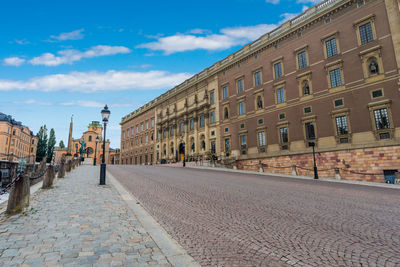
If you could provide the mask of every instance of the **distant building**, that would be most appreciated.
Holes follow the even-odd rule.
[[[71,148],[71,155],[74,157],[83,157],[86,163],[91,164],[96,160],[96,164],[100,164],[102,160],[103,155],[103,151],[102,147],[103,143],[102,132],[102,125],[97,121],[92,121],[88,126],[88,130],[83,133],[81,139],[72,139]],[[105,146],[105,164],[111,164],[115,161],[114,157],[115,153],[114,149],[109,147],[110,141],[106,139]],[[56,162],[60,162],[62,155],[67,155],[68,148],[62,149],[56,146],[55,150],[56,156]],[[84,140],[86,146],[85,150],[86,152],[81,155],[80,152],[81,144]]]
[[[0,160],[7,161],[17,161],[22,158],[26,159],[28,163],[34,163],[36,158],[36,154],[38,139],[28,127],[24,125],[20,122],[15,120],[9,115],[3,114],[5,113],[0,113]]]
[[[342,178],[384,182],[383,173],[400,171],[400,94],[400,4],[398,0],[325,0],[247,45],[122,118],[121,123],[121,164],[144,164],[146,157],[154,157],[156,162],[170,162],[203,158],[213,155],[227,162],[235,161],[239,169],[258,170],[260,161],[265,165],[264,171],[292,174],[312,175],[313,169],[312,145],[315,145],[317,163],[320,167],[320,177],[334,177],[339,171]],[[155,120],[149,128],[142,126]]]

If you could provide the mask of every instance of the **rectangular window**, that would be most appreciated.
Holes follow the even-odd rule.
[[[179,125],[180,129],[180,133],[183,133],[184,127],[184,122],[180,122],[180,127]]]
[[[241,115],[245,114],[245,108],[244,101],[243,101],[239,103],[239,115]]]
[[[337,51],[336,38],[331,38],[333,39],[330,39],[325,42],[326,46],[327,57],[331,57],[337,55],[338,52]]]
[[[223,88],[223,97],[225,100],[228,96],[228,88],[229,87],[225,86]]]
[[[214,154],[216,153],[216,148],[215,150],[216,146],[215,141],[211,141],[210,150],[211,153]]]
[[[146,129],[150,128],[149,127],[149,123],[150,122],[146,121]]]
[[[205,123],[205,117],[203,113],[201,116],[200,114],[200,127],[204,127]]]
[[[140,132],[139,131],[139,127],[140,126],[136,125],[136,133]]]
[[[336,124],[338,137],[339,136],[348,134],[348,128],[347,117],[345,116],[340,116],[335,118],[336,120]]]
[[[257,86],[261,85],[262,81],[261,80],[261,71],[258,71],[254,73],[254,82],[255,86]]]
[[[265,133],[263,130],[262,132],[258,132],[258,136],[259,146],[265,146]]]
[[[145,124],[141,123],[141,131],[145,130],[144,129],[144,125]]]
[[[193,130],[194,128],[194,119],[192,119],[194,118],[190,119],[190,130]]]
[[[210,95],[210,103],[211,105],[215,103],[214,92],[211,92]]]
[[[146,143],[148,143],[148,135],[146,135],[145,138]]]
[[[369,22],[360,26],[359,27],[361,43],[364,44],[368,43],[374,40],[373,35],[371,22]]]
[[[174,134],[174,127],[172,126],[170,126],[170,136],[173,136]]]
[[[376,127],[377,130],[384,129],[389,129],[390,127],[389,119],[388,115],[387,110],[386,108],[384,108],[380,109],[374,110],[374,115],[375,119]]]
[[[245,135],[241,135],[240,138],[241,149],[242,148],[246,148],[246,136]]]
[[[164,128],[163,137],[166,138],[167,134],[167,128]]]
[[[333,70],[329,71],[330,75],[331,88],[334,88],[342,85],[340,69],[338,68]]]
[[[299,69],[301,69],[307,67],[307,62],[306,51],[303,51],[298,54],[298,61]]]
[[[275,78],[276,79],[282,76],[282,66],[281,62],[277,62],[279,63],[274,64],[274,68]]]
[[[243,83],[243,79],[239,79],[238,81],[237,79],[237,92],[240,93],[244,91]]]
[[[210,114],[210,118],[211,124],[215,123],[215,113],[213,110]]]
[[[334,101],[334,106],[336,107],[343,106],[343,99],[338,99]]]
[[[152,118],[151,121],[151,126],[153,129],[154,125],[154,118]]]
[[[314,123],[312,122],[308,122],[306,123],[305,124],[306,139],[308,140],[314,140],[315,138],[315,130]]]
[[[279,129],[280,135],[280,139],[281,143],[287,143],[288,141],[288,131],[287,127],[282,127]]]
[[[279,104],[285,102],[285,99],[284,88],[280,88],[276,90],[277,98],[277,103]]]

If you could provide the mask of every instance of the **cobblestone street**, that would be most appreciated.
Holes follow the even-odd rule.
[[[109,166],[108,171],[136,197],[147,210],[182,246],[193,257],[203,266],[396,266],[400,266],[400,191],[393,189],[319,181],[212,171],[198,169],[144,166]]]
[[[169,262],[126,204],[113,186],[108,185],[104,187],[98,186],[99,168],[88,166],[80,166],[55,184],[53,189],[43,190],[31,199],[31,206],[27,212],[7,218],[2,213],[0,225],[0,266],[158,266],[170,266]]]

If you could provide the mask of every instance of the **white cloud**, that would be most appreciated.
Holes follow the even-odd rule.
[[[209,34],[205,36],[197,36],[194,34],[181,34],[179,33],[171,36],[163,37],[158,37],[157,41],[138,45],[137,48],[146,48],[152,50],[161,50],[167,55],[178,52],[189,51],[200,49],[209,50],[209,51],[222,50],[238,45],[242,45],[256,39],[262,35],[270,31],[276,27],[276,25],[266,24],[259,24],[261,25],[242,27],[234,27],[221,29],[221,34]]]
[[[3,60],[3,64],[5,65],[14,66],[19,66],[23,64],[24,62],[25,64],[25,59],[24,59],[17,57],[8,57],[10,58],[6,58]]]
[[[193,29],[188,32],[188,33],[193,34],[209,34],[210,32],[210,31],[206,29],[202,29],[196,28],[198,29]]]
[[[12,103],[16,104],[35,105],[39,105],[50,106],[54,104],[50,102],[46,102],[33,99],[28,99],[30,100],[20,101],[15,101]]]
[[[104,107],[104,104],[99,102],[93,101],[80,100],[78,101],[74,101],[64,102],[60,103],[60,105],[67,106],[73,106],[88,107],[99,108]]]
[[[57,52],[57,56],[51,53],[45,53],[38,57],[35,57],[28,62],[33,65],[57,66],[63,64],[71,64],[76,61],[80,61],[83,58],[90,58],[109,55],[122,54],[130,53],[131,51],[129,48],[121,46],[114,46],[98,45],[93,47],[83,52],[76,50],[71,49],[59,51]]]
[[[66,74],[57,74],[31,78],[26,81],[0,80],[0,91],[21,90],[26,90],[50,92],[66,90],[64,91],[89,93],[102,91],[143,90],[168,89],[184,81],[192,76],[192,74],[186,73],[178,73],[174,74],[164,71],[150,71],[146,72],[124,71],[119,71],[112,70],[105,72],[73,72]]]
[[[29,41],[25,39],[21,39],[21,40],[16,39],[15,42],[16,43],[20,45],[26,45],[31,43]]]
[[[280,0],[266,0],[266,3],[277,4],[281,3],[280,2]]]
[[[283,19],[278,23],[281,24],[285,22],[294,18],[300,14],[301,13],[284,13],[279,16]]]
[[[63,41],[68,40],[76,40],[83,39],[84,37],[83,33],[84,29],[81,29],[70,32],[62,33],[56,36],[51,34],[49,42]]]

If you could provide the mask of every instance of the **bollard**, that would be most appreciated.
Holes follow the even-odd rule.
[[[72,159],[71,164],[71,170],[75,169],[75,159]]]
[[[53,165],[50,165],[44,177],[42,187],[44,189],[51,188],[53,186],[55,175],[55,169]]]
[[[70,172],[71,170],[71,160],[68,160],[66,164],[66,169],[65,167],[66,172]]]
[[[21,212],[26,209],[29,205],[30,193],[30,180],[28,176],[22,175],[21,175],[20,179],[11,187],[8,200],[6,213],[10,215],[15,214]]]
[[[296,165],[293,165],[292,168],[292,175],[298,176],[296,175],[298,175]]]
[[[63,161],[60,166],[60,168],[58,174],[58,178],[64,178],[65,176],[65,165]]]
[[[335,179],[339,179],[340,181],[341,177],[340,172],[339,173],[339,168],[335,168],[334,170],[335,174]]]
[[[233,164],[233,169],[236,170],[237,170],[237,164],[236,160]]]
[[[260,160],[258,164],[259,166],[259,172],[264,172],[263,165],[263,164]]]

